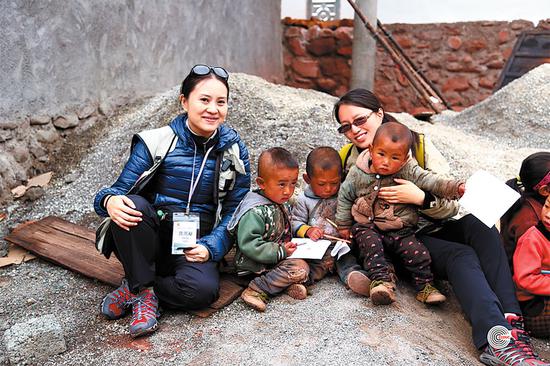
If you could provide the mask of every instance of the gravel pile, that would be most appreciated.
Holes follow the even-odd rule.
[[[436,116],[435,121],[440,122],[448,126],[456,127],[466,132],[472,133],[489,138],[499,145],[504,144],[508,146],[517,148],[528,147],[540,149],[550,149],[550,62],[539,66],[520,78],[513,81],[488,98],[476,105],[472,106],[457,114],[450,112]]]
[[[195,364],[199,365],[234,364],[291,364],[468,365],[476,363],[477,352],[471,343],[469,325],[462,315],[454,295],[442,308],[430,309],[417,302],[410,285],[399,286],[398,303],[389,307],[374,307],[368,300],[355,296],[340,285],[333,276],[316,285],[312,296],[300,303],[284,295],[271,301],[266,314],[259,314],[249,309],[239,300],[206,320],[181,313],[167,312],[161,320],[161,330],[151,337],[133,341],[127,334],[127,319],[109,322],[100,317],[97,310],[100,299],[109,287],[40,260],[0,269],[0,340],[3,332],[15,324],[37,316],[55,314],[63,327],[68,350],[47,360],[49,365],[87,364],[93,359],[95,364]],[[6,208],[9,219],[0,223],[0,233],[4,235],[9,227],[24,221],[54,215],[88,226],[97,223],[92,207],[93,196],[99,189],[115,180],[128,156],[131,136],[135,132],[164,125],[179,112],[175,88],[162,94],[140,101],[110,120],[101,140],[84,155],[78,165],[58,167],[72,178],[57,175],[43,197],[29,205],[17,202]],[[237,129],[247,144],[255,168],[255,161],[261,150],[273,146],[282,146],[293,152],[302,163],[312,147],[323,145],[339,148],[346,141],[335,132],[336,123],[331,115],[335,98],[322,93],[271,84],[259,78],[243,74],[231,74],[230,114],[227,123]],[[464,178],[481,167],[503,179],[514,176],[522,159],[536,149],[523,144],[522,150],[514,147],[515,137],[505,133],[497,138],[482,129],[466,129],[464,124],[447,122],[433,125],[404,114],[395,114],[397,118],[415,129],[426,133],[449,161],[452,175]],[[550,357],[550,345],[536,340],[536,345],[544,356]],[[504,90],[490,99],[498,105],[497,95],[506,95]],[[5,353],[0,342],[0,364]],[[86,134],[78,137],[86,142]]]

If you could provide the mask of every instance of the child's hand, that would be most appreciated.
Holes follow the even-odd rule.
[[[316,241],[320,239],[324,236],[324,231],[321,229],[317,227],[310,227],[306,232],[306,237],[308,237],[314,241]]]
[[[465,188],[465,183],[461,183],[458,187],[458,193],[459,197],[462,197],[464,195],[466,187]]]
[[[340,237],[344,239],[349,240],[351,236],[350,229],[338,229],[338,231],[340,235]]]
[[[293,254],[297,247],[297,244],[292,242],[286,242],[284,245],[285,250],[287,257]]]

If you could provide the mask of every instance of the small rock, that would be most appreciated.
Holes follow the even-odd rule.
[[[45,192],[43,187],[38,186],[34,186],[28,188],[23,197],[25,200],[30,201],[34,201],[43,196]],[[31,298],[28,301],[32,300],[37,301]]]
[[[32,298],[28,298],[26,301],[27,305],[31,305],[37,302],[36,301],[35,299],[31,297]]]
[[[18,145],[13,148],[13,150],[12,155],[18,163],[22,163],[28,160],[29,156],[29,152],[28,149],[27,149],[22,146]]]
[[[79,119],[84,119],[92,115],[96,110],[96,106],[92,104],[85,104],[77,113],[77,115]]]
[[[20,125],[21,121],[18,121],[10,120],[8,121],[0,121],[0,129],[4,129],[11,130],[15,129]]]
[[[71,183],[77,180],[79,176],[79,174],[75,172],[73,172],[65,176],[65,183]]]
[[[51,356],[64,352],[67,349],[62,328],[54,315],[46,315],[21,323],[17,323],[5,332],[4,337],[4,341],[8,358],[11,364],[36,364],[45,361]]]
[[[30,124],[33,125],[43,125],[47,124],[51,122],[51,117],[47,115],[35,115],[37,116],[32,116],[30,119]]]
[[[3,142],[10,140],[13,138],[13,131],[11,130],[0,130],[0,143]]]
[[[68,113],[68,114],[61,116],[57,117],[53,122],[54,126],[58,128],[63,129],[71,128],[77,126],[79,122],[78,117],[76,114],[72,113]]]
[[[50,128],[52,129],[40,130],[36,132],[36,140],[42,143],[47,143],[47,144],[55,142],[59,137],[58,133],[54,130],[56,129]]]

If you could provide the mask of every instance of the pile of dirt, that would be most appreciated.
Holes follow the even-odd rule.
[[[127,334],[127,319],[109,322],[100,317],[97,310],[101,295],[108,291],[108,287],[37,259],[16,267],[0,268],[0,333],[31,316],[56,314],[64,329],[68,351],[51,359],[48,364],[96,363],[215,364],[347,364],[468,365],[476,363],[477,353],[471,342],[469,325],[462,315],[454,295],[442,308],[428,308],[414,300],[414,292],[409,285],[400,285],[397,304],[387,307],[374,307],[369,300],[355,296],[332,277],[315,286],[312,295],[300,303],[284,295],[271,301],[266,313],[259,314],[249,309],[239,300],[208,319],[199,319],[186,314],[168,312],[162,317],[160,331],[148,338],[132,342]],[[302,163],[312,147],[326,145],[339,148],[346,142],[336,131],[337,124],[331,115],[335,97],[318,92],[271,84],[259,78],[243,74],[231,74],[231,97],[228,123],[238,131],[248,146],[254,172],[256,159],[263,149],[273,146],[282,146],[292,151]],[[132,134],[144,129],[163,126],[180,111],[175,88],[148,99],[108,121],[100,142],[90,148],[79,163],[62,171],[72,175],[70,181],[59,175],[45,194],[30,207],[18,202],[8,207],[8,219],[0,223],[0,233],[6,233],[7,227],[26,220],[56,215],[78,223],[95,224],[92,201],[97,191],[115,180],[127,158]],[[396,114],[397,118],[415,129],[426,133],[450,163],[450,175],[465,177],[478,169],[485,169],[503,179],[515,175],[523,158],[541,146],[514,148],[515,135],[503,134],[497,138],[483,129],[465,128],[465,123],[429,124],[405,114]],[[550,356],[550,346],[537,340],[536,345],[544,356]],[[480,108],[477,114],[488,113],[482,118],[489,119],[492,112],[489,107]],[[527,125],[521,128],[524,132],[533,126]],[[509,108],[516,108],[510,100]],[[507,95],[505,89],[498,95]]]
[[[509,146],[518,148],[527,147],[542,149],[550,149],[550,62],[539,66],[523,76],[511,82],[491,96],[480,103],[470,107],[458,114],[450,112],[436,116],[435,121],[468,132],[489,138],[494,142],[500,145],[503,143]]]

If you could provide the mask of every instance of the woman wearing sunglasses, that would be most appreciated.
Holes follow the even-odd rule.
[[[228,74],[223,68],[197,64],[182,82],[179,100],[184,111],[163,128],[143,132],[134,136],[131,154],[118,179],[111,187],[102,189],[95,197],[94,207],[98,214],[112,219],[111,231],[113,244],[111,248],[103,248],[102,253],[107,256],[114,252],[124,266],[125,277],[120,287],[106,296],[101,303],[101,312],[109,319],[118,319],[131,312],[130,334],[135,337],[150,333],[158,329],[159,303],[166,308],[187,310],[204,308],[217,299],[219,288],[218,263],[230,248],[231,242],[225,227],[235,209],[250,187],[249,155],[246,148],[236,131],[222,124],[227,116],[229,95]],[[161,162],[152,179],[139,194],[126,194],[142,174],[152,168],[156,160]],[[169,147],[158,154],[158,145]]]
[[[435,275],[449,280],[462,307],[472,325],[473,342],[482,352],[481,359],[483,363],[508,365],[522,360],[527,364],[543,364],[533,351],[528,336],[524,331],[520,308],[515,296],[513,283],[500,236],[495,227],[489,228],[470,214],[458,220],[441,220],[455,215],[458,209],[456,202],[443,200],[423,191],[410,182],[396,178],[396,186],[380,188],[379,197],[391,203],[416,204],[423,210],[424,222],[418,224],[423,228],[416,235],[429,250],[432,258],[432,268]],[[351,142],[340,151],[345,173],[353,166],[360,152],[370,147],[375,133],[381,124],[394,119],[386,114],[376,96],[370,91],[363,89],[353,89],[340,98],[334,106],[334,115],[340,125],[337,130]],[[336,263],[340,278],[354,291],[363,294],[368,280],[353,255],[348,254]],[[433,168],[435,159],[439,154],[432,145],[425,143],[422,135],[414,133],[415,142],[411,154],[421,166],[427,169]],[[512,339],[508,346],[498,349],[488,345],[487,336],[490,329],[498,325],[511,330]]]

